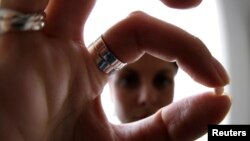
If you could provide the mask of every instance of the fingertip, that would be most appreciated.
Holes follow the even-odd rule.
[[[230,78],[227,72],[223,66],[219,61],[214,58],[212,58],[213,66],[217,73],[219,77],[220,78],[223,85],[226,85],[230,83]]]
[[[161,116],[164,123],[167,127],[169,132],[169,136],[174,140],[194,140],[198,137],[204,134],[206,130],[208,124],[219,124],[225,117],[229,111],[231,106],[231,99],[227,94],[221,95],[216,95],[212,92],[208,92],[190,97],[176,102],[162,109]],[[178,136],[181,134],[183,136]]]
[[[202,1],[203,0],[184,0],[186,1],[180,0],[161,0],[161,2],[162,2],[166,5],[170,7],[175,8],[183,9],[195,7],[199,5]]]
[[[222,119],[228,112],[231,106],[232,102],[231,98],[228,93],[224,92],[224,93],[220,95],[212,94],[214,93],[210,93],[202,95],[201,94],[201,98],[200,100],[202,101],[201,99],[204,99],[202,100],[209,102],[209,101],[211,102],[204,105],[209,105],[211,106],[206,106],[212,109],[214,109],[213,112],[217,111],[217,112],[221,114],[222,117],[219,118]]]
[[[218,123],[224,119],[227,114],[230,110],[232,104],[232,100],[230,96],[228,94],[224,93],[223,95],[215,95],[216,97],[215,101],[214,99],[216,105],[214,109],[216,112],[217,110],[218,118],[216,122]]]
[[[229,108],[231,107],[232,103],[232,97],[230,96],[228,95],[230,94],[224,93],[225,94],[220,96],[223,97],[226,104]]]

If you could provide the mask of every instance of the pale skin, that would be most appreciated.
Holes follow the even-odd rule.
[[[40,12],[46,10],[46,19],[47,23],[43,31],[35,32],[12,32],[0,36],[0,140],[7,141],[86,141],[133,141],[158,140],[156,141],[193,140],[204,134],[208,123],[218,124],[226,116],[231,104],[228,95],[215,95],[212,91],[187,98],[162,109],[148,119],[127,125],[113,125],[108,122],[101,106],[100,95],[104,86],[107,82],[108,75],[98,70],[93,60],[94,53],[88,51],[84,44],[82,30],[95,1],[92,0],[1,0],[1,7],[10,8],[25,13]],[[133,62],[146,52],[161,58],[167,61],[176,60],[181,68],[185,70],[196,81],[210,87],[221,87],[229,83],[229,79],[221,64],[213,58],[203,43],[188,33],[174,26],[139,12],[132,14],[122,21],[108,30],[103,36],[110,50],[123,62]],[[178,0],[161,0],[167,5],[177,8],[186,8],[200,4],[200,0],[191,0],[184,3]]]

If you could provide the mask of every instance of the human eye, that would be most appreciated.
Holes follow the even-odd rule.
[[[139,85],[139,79],[138,75],[131,73],[132,74],[127,74],[123,76],[119,79],[118,84],[123,87],[129,89],[134,89],[138,87]]]
[[[172,82],[171,77],[170,79],[167,75],[161,74],[157,74],[159,75],[156,75],[153,81],[155,87],[161,89],[167,88]]]

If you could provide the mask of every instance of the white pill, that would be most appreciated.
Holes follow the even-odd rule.
[[[222,95],[224,92],[224,87],[216,87],[218,88],[214,88],[214,91],[216,95]]]

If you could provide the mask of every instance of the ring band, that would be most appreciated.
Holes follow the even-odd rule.
[[[2,34],[11,31],[37,31],[42,29],[45,25],[45,13],[26,14],[23,14],[19,12],[9,9],[4,8],[0,8],[0,34]]]
[[[92,43],[89,47],[90,51],[92,49],[96,54],[97,58],[95,58],[95,62],[96,62],[98,68],[102,71],[108,74],[110,74],[116,71],[121,69],[122,68],[127,64],[125,63],[124,63],[117,59],[108,49],[101,35],[96,41]]]

